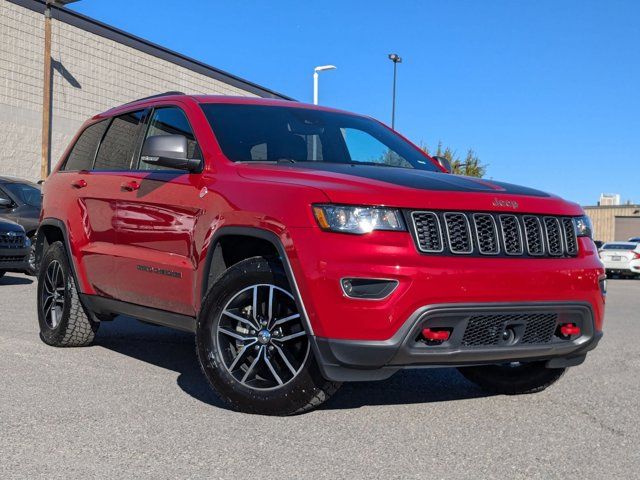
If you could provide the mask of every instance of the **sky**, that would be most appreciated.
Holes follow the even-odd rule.
[[[601,192],[619,193],[624,201],[640,202],[640,1],[630,0],[450,0],[444,1],[378,0],[266,1],[162,0],[82,0],[69,8],[304,102],[312,102],[312,75],[314,66],[334,63],[338,70],[320,73],[320,104],[370,115],[390,124],[393,65],[387,54],[397,52],[404,60],[398,67],[396,129],[417,144],[435,148],[440,141],[464,156],[470,147],[488,167],[487,177],[539,188],[585,205],[595,205]]]

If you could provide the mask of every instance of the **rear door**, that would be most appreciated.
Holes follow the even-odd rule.
[[[132,170],[127,173],[126,188],[119,197],[116,224],[118,239],[117,275],[119,286],[119,298],[127,302],[188,315],[194,315],[194,296],[195,272],[199,259],[194,236],[198,219],[201,215],[203,206],[201,175],[149,165],[139,161],[139,151]],[[163,106],[154,109],[148,116],[144,138],[160,135],[180,134],[188,137],[188,157],[202,159],[201,151],[186,113],[179,106]]]
[[[118,298],[118,284],[115,274],[116,261],[113,259],[118,255],[115,224],[118,198],[120,194],[124,177],[130,170],[140,139],[145,111],[139,110],[118,116],[104,122],[91,135],[100,135],[99,146],[89,169],[84,164],[84,152],[79,152],[78,161],[81,169],[77,170],[70,180],[79,218],[72,222],[71,234],[82,237],[81,246],[81,255],[87,278],[95,292],[101,296]],[[73,150],[65,167],[73,167],[74,154]],[[93,144],[89,142],[88,151]]]

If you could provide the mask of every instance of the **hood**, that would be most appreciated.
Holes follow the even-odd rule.
[[[24,228],[18,224],[10,220],[4,219],[5,218],[0,218],[0,232],[7,232],[11,231],[24,233]]]
[[[305,185],[322,190],[333,203],[395,206],[395,207],[420,209],[424,208],[486,211],[506,211],[522,213],[534,213],[568,215],[581,215],[582,211],[579,206],[542,191],[527,187],[491,180],[414,169],[319,162],[301,162],[294,164],[241,164],[239,174],[258,180]]]

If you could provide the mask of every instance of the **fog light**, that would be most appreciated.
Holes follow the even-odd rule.
[[[348,297],[358,299],[380,300],[389,296],[400,283],[396,280],[357,278],[343,278],[340,282],[343,292]]]

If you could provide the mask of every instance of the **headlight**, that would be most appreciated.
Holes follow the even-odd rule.
[[[393,209],[374,207],[362,207],[331,205],[317,205],[313,207],[314,215],[320,227],[324,230],[339,232],[359,234],[363,234],[378,230],[402,231],[406,230],[400,211]]]
[[[31,247],[31,240],[27,237],[26,236],[24,243],[24,247],[27,248]]]
[[[591,221],[589,217],[585,215],[586,216],[577,217],[573,218],[577,236],[585,236],[593,238],[593,229]]]

